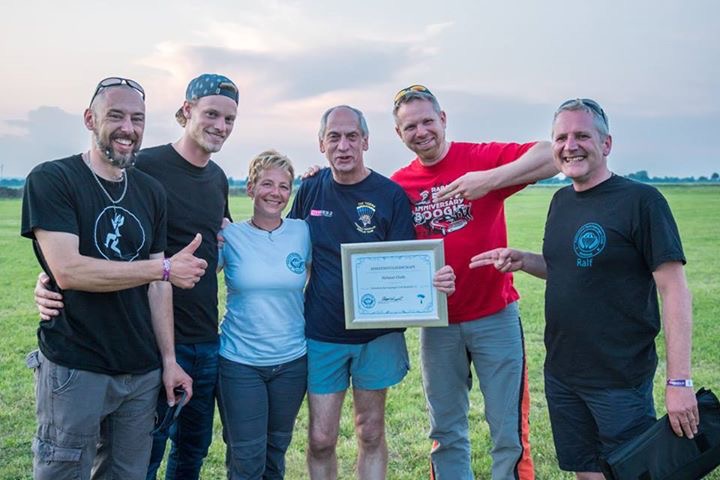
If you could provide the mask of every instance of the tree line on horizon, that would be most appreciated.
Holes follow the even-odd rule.
[[[640,170],[623,176],[643,183],[660,184],[720,184],[720,174],[715,172],[708,176],[693,177],[695,176],[686,177],[664,176],[665,177],[650,176],[647,170]],[[13,177],[15,178],[4,178],[0,179],[0,198],[22,198],[22,189],[25,182],[25,178]],[[246,190],[247,178],[239,179],[232,177],[228,177],[228,181],[230,189],[229,194],[233,196],[246,194]],[[558,185],[571,184],[570,180],[560,175],[554,177],[536,182],[540,185]],[[300,177],[296,177],[293,183],[294,190],[298,187],[301,182]]]

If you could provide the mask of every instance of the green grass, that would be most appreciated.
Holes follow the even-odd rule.
[[[35,347],[37,319],[32,299],[32,291],[38,269],[29,241],[18,237],[20,201],[3,199],[0,203],[0,323],[0,363],[0,479],[31,479],[31,460],[30,443],[34,429],[33,376],[24,366],[24,355]],[[693,295],[694,331],[693,365],[696,384],[710,387],[720,394],[720,321],[720,294],[718,244],[720,237],[720,187],[678,187],[662,187],[672,207],[681,232],[688,261],[687,274]],[[429,442],[426,437],[428,424],[420,380],[417,330],[410,329],[407,336],[413,367],[405,381],[388,393],[387,425],[390,454],[389,478],[413,480],[427,478]],[[516,278],[516,284],[522,296],[521,305],[528,353],[531,393],[531,441],[538,480],[568,479],[574,477],[559,472],[556,465],[542,383],[542,363],[544,358],[542,304],[543,282],[520,273]],[[511,246],[539,251],[547,207],[554,188],[536,187],[520,192],[507,202],[507,211]],[[488,430],[483,417],[482,399],[475,385],[471,394],[472,456],[473,468],[478,479],[488,479],[490,466]],[[352,478],[356,448],[352,427],[351,403],[348,398],[342,418],[338,451],[340,478]],[[307,478],[304,455],[306,442],[307,411],[304,406],[297,421],[294,439],[287,456],[289,480]],[[213,444],[202,475],[204,479],[224,478],[223,460],[224,450],[219,421],[217,419]],[[656,376],[656,400],[659,413],[663,413],[664,346],[661,337],[658,341],[662,363]],[[238,197],[231,200],[231,209],[236,220],[247,218],[251,209],[247,199]],[[720,471],[706,478],[720,480]]]

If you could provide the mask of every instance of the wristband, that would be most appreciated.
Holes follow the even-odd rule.
[[[162,281],[169,281],[170,277],[170,272],[171,262],[169,258],[164,258],[163,261],[163,270]]]
[[[666,384],[667,386],[680,387],[693,387],[693,383],[692,379],[667,379]]]

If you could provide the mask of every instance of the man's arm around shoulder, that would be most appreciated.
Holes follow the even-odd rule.
[[[532,183],[556,175],[558,171],[554,164],[550,142],[542,141],[534,145],[515,161],[484,171],[475,171],[464,174],[446,186],[439,194],[437,198],[441,201],[457,196],[472,200],[485,196],[492,191],[512,186]]]

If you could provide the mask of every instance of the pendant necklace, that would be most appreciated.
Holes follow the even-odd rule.
[[[122,201],[126,195],[128,183],[128,179],[125,170],[121,170],[121,177],[120,181],[124,181],[123,191],[119,198],[115,201],[103,185],[98,176],[95,172],[91,164],[89,156],[84,153],[82,157],[86,164],[89,168],[93,176],[100,188],[112,204],[116,205]]]
[[[252,217],[249,220],[249,222],[253,227],[257,229],[268,233],[268,239],[273,242],[272,233],[278,229],[279,229],[282,224],[282,220],[281,218],[280,224],[276,227],[270,230],[267,229],[259,226],[255,223]]]

